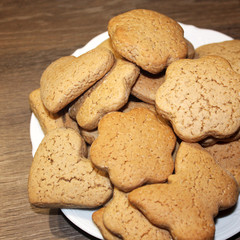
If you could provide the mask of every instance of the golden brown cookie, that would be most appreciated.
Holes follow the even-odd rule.
[[[108,74],[85,93],[80,97],[76,104],[78,104],[78,110],[76,115],[76,119],[79,125],[84,129],[88,130],[92,130],[96,129],[99,121],[106,113],[118,110],[126,104],[128,100],[132,86],[135,82],[139,74],[139,69],[136,65],[124,60],[117,59],[115,64],[111,70]]]
[[[116,236],[108,230],[105,226],[103,222],[103,216],[105,209],[105,207],[103,207],[93,213],[92,215],[92,219],[93,221],[96,225],[100,231],[105,240],[120,240],[123,239]]]
[[[228,208],[236,204],[239,195],[237,183],[234,178],[216,163],[211,155],[198,144],[194,143],[188,143],[182,142],[178,151],[175,164],[175,173],[168,178],[168,183],[164,184],[157,184],[147,185],[134,190],[129,195],[129,202],[142,211],[152,224],[163,227],[169,230],[174,239],[193,239],[197,240],[204,239],[213,239],[215,232],[214,218],[218,213],[219,210]]]
[[[165,81],[158,90],[156,96],[156,110],[166,118],[171,121],[176,134],[184,141],[192,142],[196,142],[210,136],[217,138],[225,138],[230,136],[240,128],[240,75],[233,71],[229,63],[223,58],[216,56],[206,56],[199,59],[187,59],[176,61],[169,66],[166,72]]]
[[[59,59],[50,64],[47,68],[43,73],[40,82],[41,96],[43,103],[47,109],[51,112],[55,113],[57,112],[66,106],[79,96],[90,87],[97,81],[103,77],[110,69],[114,63],[114,57],[111,51],[105,48],[96,48],[78,57],[70,56],[66,56]]]
[[[161,123],[153,112],[144,108],[136,108],[127,113],[117,112],[110,113],[104,116],[100,121],[98,126],[99,134],[98,138],[92,143],[90,151],[90,158],[95,165],[99,168],[107,171],[112,182],[116,187],[125,192],[131,191],[133,189],[146,183],[164,182],[173,170],[173,161],[171,154],[175,145],[175,136],[172,130],[168,125]]]
[[[183,35],[184,35],[182,27],[174,20],[162,14],[151,10],[141,9],[135,9],[114,17],[109,21],[108,28],[108,32],[111,39],[113,48],[122,56],[130,61],[135,63],[143,69],[154,74],[158,73],[171,63],[176,60],[187,57],[187,45]]]
[[[79,134],[71,128],[59,128],[54,130],[53,130],[46,135],[39,146],[33,160],[29,175],[28,190],[30,203],[38,207],[57,208],[93,208],[101,205],[108,201],[112,193],[111,183],[105,173],[94,168],[90,160],[85,158],[83,154],[86,152],[86,147],[85,143]]]
[[[108,49],[114,54],[115,58],[119,58],[122,59],[122,56],[117,52],[116,52],[112,46],[112,43],[110,38],[107,39],[97,46],[98,47],[104,47]]]
[[[72,128],[77,131],[79,131],[78,125],[75,121],[70,118],[69,114],[65,111],[64,110],[54,114],[51,113],[46,109],[41,100],[40,91],[40,89],[36,89],[29,94],[29,99],[30,107],[32,111],[38,120],[41,127],[44,133],[45,134],[54,129],[62,127],[71,128]]]
[[[224,41],[222,42],[217,43],[213,43],[201,46],[196,49],[195,58],[197,58],[208,55],[215,55],[220,56],[228,60],[232,67],[234,71],[236,71],[239,75],[240,73],[240,53],[239,55],[240,49],[240,40],[235,39],[235,40]]]
[[[232,174],[236,180],[240,189],[240,140],[236,141],[235,141],[227,143],[218,143],[211,146],[205,148],[214,158],[217,163]]]
[[[133,86],[131,90],[131,94],[133,95],[144,102],[151,104],[155,104],[155,96],[158,89],[163,83],[165,79],[164,77],[165,75],[165,71],[160,72],[162,73],[156,74],[151,74],[145,71],[141,71],[141,72],[136,82]]]
[[[153,225],[145,218],[143,214],[131,205],[128,200],[128,194],[122,192],[115,188],[113,197],[109,203],[105,208],[103,215],[103,222],[106,228],[116,235],[121,237],[121,239],[126,240],[160,240],[158,239],[164,240],[168,240],[172,239],[168,231],[164,230]]]

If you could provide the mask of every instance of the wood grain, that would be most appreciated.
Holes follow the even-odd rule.
[[[107,24],[110,18],[120,13],[136,8],[152,9],[169,16],[180,22],[187,24],[192,24],[198,27],[213,29],[224,33],[240,40],[240,4],[238,0],[201,1],[187,0],[180,1],[176,0],[161,1],[137,0],[133,1],[115,0],[95,0],[91,1],[83,0],[74,1],[70,0],[54,1],[40,0],[33,1],[27,0],[5,0],[0,2],[0,119],[0,203],[2,207],[0,216],[0,239],[36,239],[82,239],[95,239],[76,227],[64,217],[60,210],[38,209],[31,206],[28,202],[27,188],[28,174],[32,159],[29,132],[29,123],[31,114],[28,102],[28,96],[31,91],[39,87],[39,80],[44,69],[53,61],[62,56],[72,54],[74,50],[83,46],[96,35],[107,30]],[[236,235],[231,239],[237,239],[240,235]]]

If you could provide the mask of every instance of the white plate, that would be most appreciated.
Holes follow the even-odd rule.
[[[233,208],[225,212],[221,212],[216,219],[216,225],[215,240],[223,240],[228,238],[236,234],[240,231],[240,199],[237,205]],[[185,38],[191,42],[195,48],[205,44],[224,41],[233,39],[226,35],[213,30],[205,29],[201,29],[194,26],[190,25],[181,24],[184,30],[185,34]],[[92,217],[93,210],[71,209],[62,209],[62,211],[67,218],[77,226],[89,234],[99,239],[103,239],[102,235],[98,229],[94,224],[91,217]],[[44,136],[38,121],[32,113],[30,124],[30,135],[32,143],[32,153],[34,157],[37,148]],[[104,32],[94,38],[89,42],[82,48],[76,50],[73,54],[74,56],[78,56],[94,48],[102,42],[108,38],[108,33]]]

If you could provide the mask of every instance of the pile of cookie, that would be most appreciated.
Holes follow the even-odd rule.
[[[29,97],[30,105],[44,132],[45,136],[38,148],[31,166],[28,186],[30,203],[38,207],[65,208],[97,208],[91,217],[105,239],[213,239],[215,232],[214,218],[219,211],[234,206],[238,200],[240,184],[240,39],[206,45],[194,50],[191,43],[184,38],[184,31],[176,21],[162,14],[150,10],[138,9],[118,15],[110,20],[108,26],[109,38],[94,49],[78,57],[70,56],[63,57],[50,64],[43,73],[40,82],[40,88],[33,91]]]

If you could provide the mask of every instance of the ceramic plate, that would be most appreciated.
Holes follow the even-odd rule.
[[[216,219],[216,225],[215,240],[223,240],[228,238],[234,235],[240,231],[240,199],[237,205],[233,208],[226,211],[221,212]],[[181,24],[184,30],[185,34],[185,38],[189,40],[193,45],[196,48],[202,45],[210,43],[219,42],[227,40],[231,40],[232,38],[226,35],[219,32],[207,29],[201,29],[194,26],[190,25]],[[62,209],[62,211],[67,218],[77,226],[89,234],[97,238],[102,239],[103,238],[97,227],[94,224],[91,217],[94,210],[70,209]],[[30,124],[30,135],[32,143],[32,153],[34,157],[36,151],[39,144],[44,136],[38,121],[32,113]],[[89,42],[82,48],[77,50],[72,54],[76,57],[94,48],[102,42],[108,38],[108,33],[104,32],[94,38]]]

